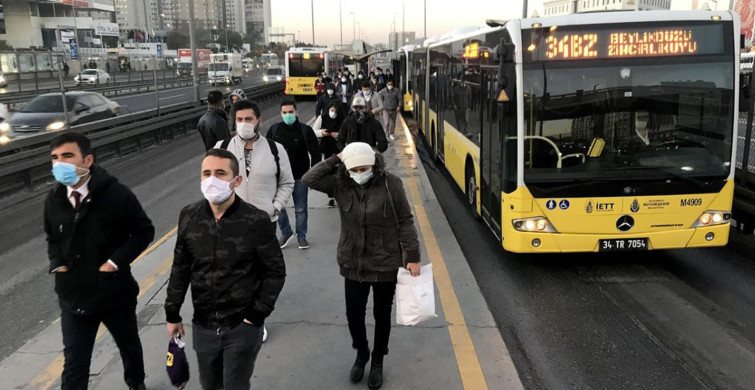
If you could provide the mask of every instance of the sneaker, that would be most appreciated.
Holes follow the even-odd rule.
[[[396,139],[394,135],[390,135],[389,138],[391,141],[395,141]]]
[[[334,199],[329,199],[328,203],[327,204],[327,208],[333,208],[335,207],[335,203]]]
[[[280,247],[281,249],[285,248],[293,237],[293,233],[290,233],[286,235],[281,236],[279,240]]]
[[[263,331],[262,342],[265,342],[267,340],[268,334],[268,333],[265,326],[263,324]]]
[[[298,238],[298,245],[299,249],[308,249],[310,245],[308,241],[304,238],[300,238],[299,240]]]

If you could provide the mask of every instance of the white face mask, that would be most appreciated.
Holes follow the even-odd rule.
[[[391,85],[387,85],[386,87],[389,91],[393,89],[393,86]]]
[[[211,203],[217,205],[222,203],[229,199],[233,192],[233,191],[230,187],[231,182],[227,182],[212,176],[211,176],[201,181],[201,190],[205,198]]]
[[[349,172],[350,177],[359,185],[363,185],[367,183],[373,176],[373,172],[371,168],[370,170],[361,173],[357,173],[350,171]]]
[[[363,90],[363,94],[366,96],[372,95],[371,94],[371,90]]]
[[[327,91],[328,95],[332,95],[334,92],[334,90],[332,89],[328,89]]]
[[[342,77],[341,80],[341,81],[345,83],[347,80],[347,78],[346,77]]]
[[[331,119],[335,119],[337,116],[337,112],[333,111],[329,111],[329,116]]]
[[[249,123],[237,123],[236,125],[237,133],[239,137],[245,140],[250,140],[256,136],[256,125]]]
[[[361,74],[357,76],[359,79],[362,79],[363,77]]]
[[[648,121],[646,120],[636,120],[635,123],[636,129],[641,130],[645,130],[647,127]]]

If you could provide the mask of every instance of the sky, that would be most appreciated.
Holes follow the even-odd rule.
[[[339,4],[341,2],[343,43],[349,43],[354,35],[358,38],[361,30],[362,38],[370,44],[387,43],[389,34],[395,24],[396,31],[402,31],[402,23],[405,23],[405,31],[415,31],[418,37],[424,36],[423,5],[427,2],[427,37],[449,32],[461,27],[474,26],[483,26],[486,19],[508,19],[522,17],[523,0],[332,0],[272,0],[272,23],[274,27],[283,27],[286,33],[292,33],[305,42],[312,42],[311,9],[310,3],[314,2],[315,36],[316,44],[331,46],[340,41],[341,31],[339,27]],[[542,16],[542,0],[528,0],[528,17],[535,9]],[[691,0],[672,0],[672,9],[690,9]],[[728,0],[717,0],[721,7],[728,4]],[[707,0],[697,0],[701,4]]]

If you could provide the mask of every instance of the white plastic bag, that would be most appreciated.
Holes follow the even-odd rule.
[[[403,267],[398,269],[396,292],[396,322],[400,325],[416,325],[429,319],[436,318],[434,289],[432,269],[432,263],[421,267],[420,275],[416,277],[412,277],[410,272]]]

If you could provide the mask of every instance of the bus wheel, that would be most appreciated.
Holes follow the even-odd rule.
[[[477,212],[476,204],[477,196],[477,186],[474,168],[468,164],[466,168],[466,193],[467,203],[476,221],[482,220]]]

